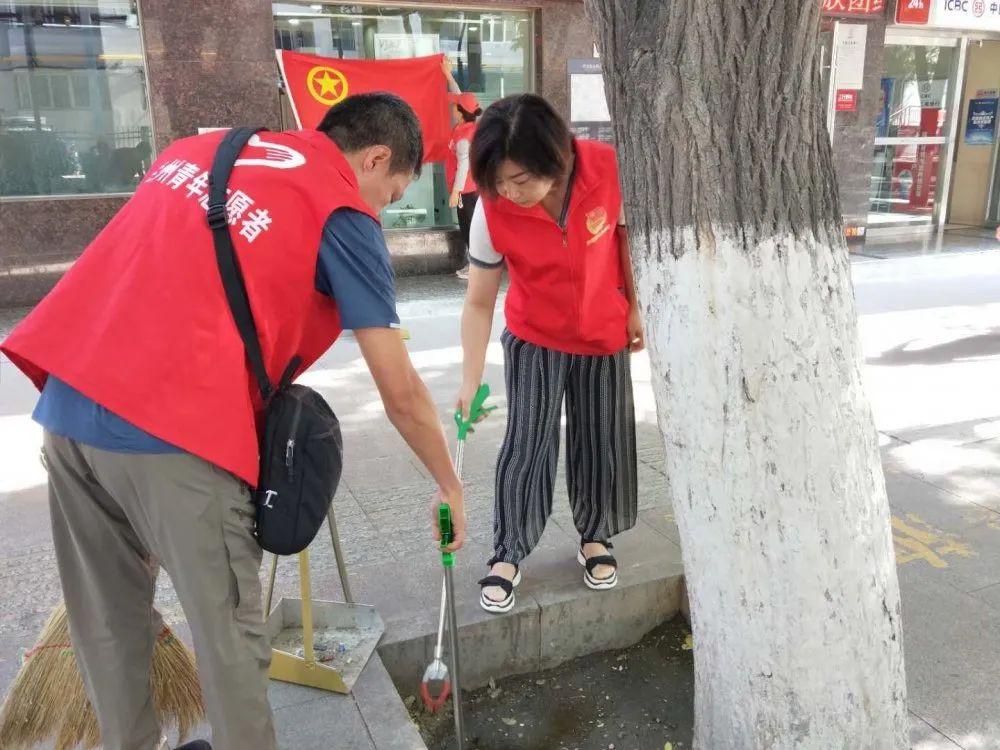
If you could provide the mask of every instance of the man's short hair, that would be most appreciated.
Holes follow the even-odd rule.
[[[406,173],[419,177],[423,158],[423,140],[419,122],[412,108],[401,97],[388,93],[366,93],[350,96],[330,108],[316,129],[331,138],[343,152],[348,153],[379,145],[388,147],[392,153],[389,169],[395,174]]]

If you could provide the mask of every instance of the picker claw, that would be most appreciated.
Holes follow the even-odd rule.
[[[444,706],[451,692],[451,686],[450,681],[446,678],[442,681],[434,680],[442,685],[441,693],[435,697],[431,691],[430,683],[425,673],[425,677],[421,684],[420,692],[426,708],[433,714]]]

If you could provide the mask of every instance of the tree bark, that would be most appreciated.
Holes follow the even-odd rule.
[[[599,40],[619,157],[633,257],[650,354],[670,489],[681,539],[691,604],[696,678],[696,746],[705,750],[757,748],[908,748],[899,595],[885,489],[874,426],[862,387],[855,307],[820,88],[818,42],[819,2],[809,0],[585,0]]]

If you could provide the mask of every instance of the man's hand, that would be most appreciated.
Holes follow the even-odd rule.
[[[448,504],[451,509],[453,540],[445,549],[450,552],[455,552],[463,546],[466,534],[466,521],[463,492],[461,490],[447,494],[442,491],[434,498],[431,505],[432,521],[436,541],[440,544],[441,532],[438,524],[439,518],[439,506],[442,502]]]
[[[644,336],[641,317],[638,307],[633,305],[630,308],[627,321],[627,329],[629,344],[629,348],[632,353],[637,353],[642,351],[645,347]]]

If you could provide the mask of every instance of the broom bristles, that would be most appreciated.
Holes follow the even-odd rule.
[[[15,750],[31,748],[53,739],[57,750],[70,750],[79,746],[89,749],[98,747],[101,741],[97,720],[86,694],[70,643],[65,606],[61,602],[50,615],[35,646],[27,652],[0,711],[0,748]],[[153,698],[162,728],[176,724],[181,740],[185,738],[192,728],[204,719],[204,707],[193,655],[169,629],[164,627],[157,640],[151,668]]]

